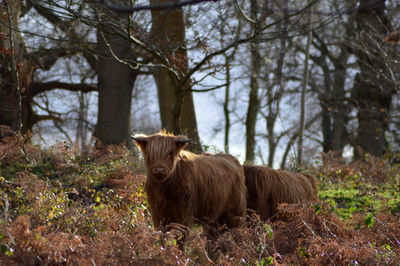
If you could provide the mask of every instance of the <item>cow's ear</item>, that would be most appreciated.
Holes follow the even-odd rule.
[[[138,135],[133,136],[133,135],[131,136],[133,140],[134,140],[137,147],[142,151],[145,149],[147,142],[147,138],[142,136],[136,136]]]
[[[175,140],[177,148],[180,149],[182,149],[186,147],[191,141],[191,140],[184,138],[180,138],[182,139],[177,139]]]

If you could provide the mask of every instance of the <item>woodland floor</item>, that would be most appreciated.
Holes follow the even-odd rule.
[[[329,264],[344,265],[400,265],[400,153],[381,160],[365,155],[363,159],[347,165],[341,159],[335,159],[325,155],[321,156],[321,166],[303,170],[316,176],[318,182],[320,199],[319,203],[280,205],[277,221],[264,223],[250,211],[246,225],[230,231],[222,226],[215,229],[213,239],[207,238],[201,226],[194,227],[182,245],[178,234],[165,235],[153,230],[143,187],[145,179],[143,165],[135,154],[120,147],[109,147],[91,152],[85,157],[77,156],[71,148],[63,144],[46,150],[26,144],[24,156],[21,138],[11,137],[0,142],[0,264],[6,265],[176,265],[228,264],[259,265],[325,265]]]

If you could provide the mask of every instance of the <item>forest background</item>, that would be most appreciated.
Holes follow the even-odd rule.
[[[400,207],[400,86],[400,4],[393,0],[317,0],[275,1],[271,0],[229,1],[199,0],[174,1],[158,0],[143,1],[79,0],[62,1],[44,0],[1,0],[0,5],[0,179],[1,186],[0,259],[6,263],[69,263],[74,264],[139,263],[252,263],[264,265],[268,263],[320,263],[356,264],[399,263],[400,239],[399,211]],[[246,228],[221,233],[216,241],[209,243],[197,227],[193,229],[185,252],[177,248],[176,239],[171,242],[153,231],[143,189],[144,169],[130,137],[131,133],[154,133],[162,127],[175,134],[185,134],[192,140],[189,149],[195,152],[222,151],[233,154],[245,162],[309,172],[317,177],[320,203],[308,205],[288,205],[281,208],[282,223],[263,222],[251,215]]]
[[[0,123],[23,133],[32,132],[34,142],[53,145],[55,141],[64,141],[85,151],[94,136],[105,145],[126,143],[129,148],[133,145],[129,137],[131,132],[153,133],[163,127],[176,134],[184,133],[193,140],[192,149],[202,151],[201,144],[216,146],[218,150],[237,153],[247,162],[255,161],[284,168],[289,160],[301,162],[303,151],[308,162],[320,151],[333,152],[340,157],[345,149],[347,157],[358,156],[361,150],[380,157],[388,151],[399,151],[399,86],[398,41],[384,41],[399,23],[399,5],[394,1],[255,1],[243,2],[205,1],[172,9],[150,9],[146,4],[161,5],[166,1],[121,3],[84,1],[14,1],[6,7],[2,5],[2,27],[1,110]],[[145,7],[128,13],[130,5]],[[16,79],[14,67],[18,69],[18,85]]]

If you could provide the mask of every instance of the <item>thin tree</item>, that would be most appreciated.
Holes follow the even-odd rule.
[[[260,62],[261,60],[259,50],[259,46],[257,38],[256,38],[250,42],[251,68],[249,100],[246,118],[246,154],[245,163],[249,164],[253,164],[255,159],[255,145],[256,125],[257,117],[259,110],[259,98],[258,93],[259,87],[258,80],[260,72]],[[259,27],[258,17],[259,9],[258,5],[257,0],[250,0],[250,17],[253,23],[252,22],[253,31],[258,31]]]
[[[304,70],[301,95],[300,110],[300,122],[299,129],[298,154],[297,156],[298,164],[300,167],[302,164],[303,138],[304,134],[305,120],[305,99],[308,82],[309,76],[309,67],[308,69],[309,62],[310,50],[312,39],[312,7],[310,7],[310,10],[308,18],[308,27],[309,25],[307,40],[305,55]]]

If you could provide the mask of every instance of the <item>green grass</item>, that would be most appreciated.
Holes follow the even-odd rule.
[[[374,180],[375,177],[369,175],[368,170],[350,169],[329,169],[331,170],[321,169],[317,174],[317,178],[319,182],[319,197],[322,202],[331,204],[334,209],[336,214],[343,220],[350,220],[354,214],[375,214],[379,212],[389,212],[395,214],[400,212],[400,165],[391,165],[386,162],[386,181],[380,182]]]

